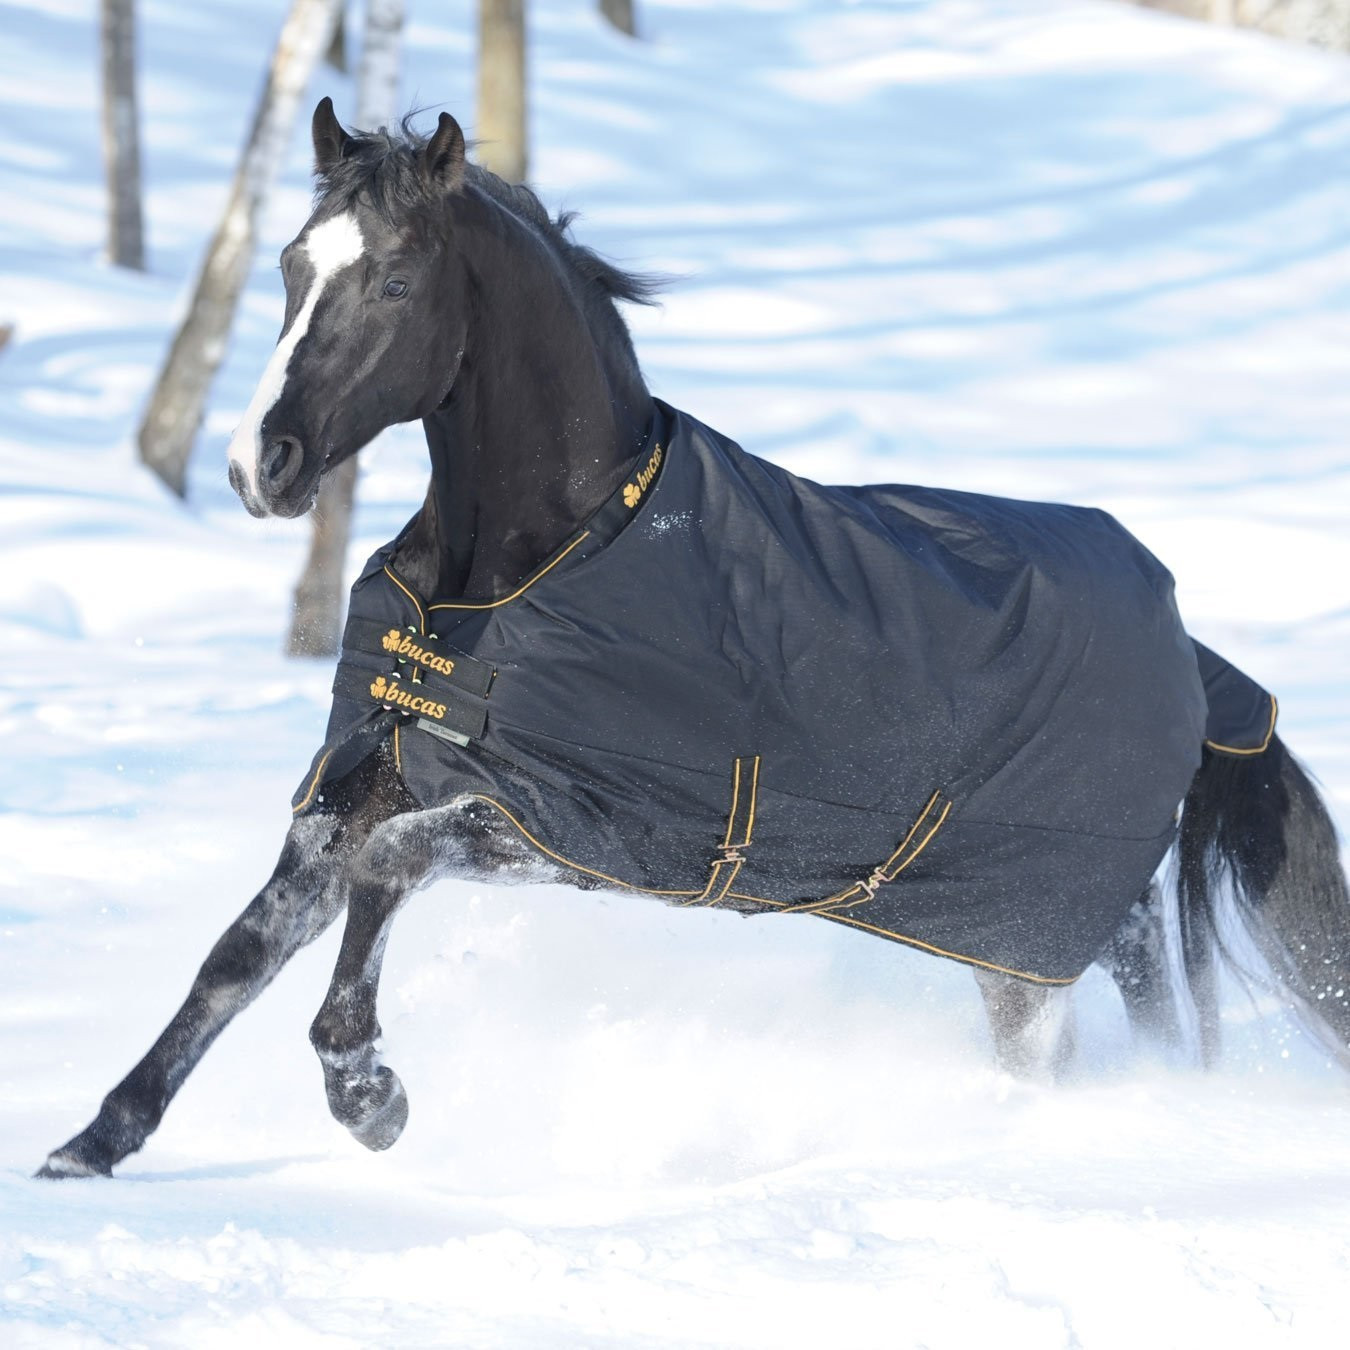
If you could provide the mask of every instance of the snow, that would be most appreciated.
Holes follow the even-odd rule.
[[[287,801],[323,731],[330,671],[278,653],[307,526],[248,519],[225,484],[223,450],[274,344],[283,305],[274,257],[306,215],[307,130],[298,130],[181,507],[135,464],[133,426],[227,185],[284,0],[140,5],[150,275],[119,275],[100,261],[102,197],[92,0],[0,0],[0,319],[16,323],[0,374],[0,927],[0,1342],[16,1346],[953,1347],[1328,1346],[1350,1308],[1350,1106],[1345,1083],[1269,1001],[1229,997],[1222,1072],[1140,1060],[1109,981],[1094,971],[1075,990],[1082,1063],[1070,1086],[1014,1083],[994,1070],[972,980],[962,969],[822,922],[675,912],[629,897],[443,883],[412,902],[393,932],[381,1002],[387,1053],[411,1094],[408,1132],[390,1154],[369,1155],[329,1118],[306,1034],[336,954],[333,934],[302,955],[220,1041],[117,1182],[38,1184],[28,1176],[157,1035],[217,933],[266,877],[288,820]],[[633,329],[655,391],[790,467],[831,481],[904,480],[1107,506],[1172,566],[1191,628],[1280,694],[1284,734],[1318,774],[1342,826],[1350,821],[1350,378],[1350,68],[1343,58],[1092,0],[650,0],[638,7],[645,41],[627,42],[574,0],[531,4],[533,174],[551,205],[581,207],[580,237],[621,261],[683,277]],[[464,1],[411,7],[403,96],[471,116],[474,9]],[[415,429],[388,434],[366,461],[352,568],[404,521],[424,486],[425,455]],[[310,89],[351,117],[352,82],[325,70]]]

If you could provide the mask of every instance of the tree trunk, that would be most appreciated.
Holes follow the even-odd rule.
[[[479,71],[476,156],[481,164],[511,183],[523,182],[527,173],[527,148],[525,50],[525,0],[480,0]]]
[[[251,268],[259,209],[278,173],[292,131],[297,107],[313,69],[330,39],[339,0],[294,0],[280,35],[225,211],[209,248],[186,314],[178,329],[148,405],[138,435],[141,458],[177,495],[184,496],[187,464],[213,377],[223,357],[236,305]]]
[[[144,271],[143,227],[141,203],[141,181],[135,73],[135,25],[134,0],[102,0],[101,40],[102,50],[103,146],[109,201],[109,259],[116,265]]]
[[[295,589],[287,651],[292,655],[333,657],[338,652],[344,606],[343,577],[357,478],[357,460],[353,456],[323,478],[312,520],[310,553]],[[404,0],[367,0],[357,91],[357,127],[368,131],[393,122],[398,108],[401,33],[404,19]]]
[[[1350,0],[1134,0],[1141,5],[1229,26],[1252,27],[1269,34],[1342,51],[1350,50]]]
[[[346,34],[345,0],[339,6],[337,17],[323,61],[339,73],[346,74],[349,70]]]
[[[618,30],[629,36],[636,36],[634,0],[599,0],[599,8],[602,15]]]

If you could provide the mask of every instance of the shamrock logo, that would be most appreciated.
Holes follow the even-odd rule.
[[[641,496],[641,490],[635,483],[629,483],[624,486],[623,495],[624,504],[631,509],[636,506]]]
[[[377,700],[383,700],[388,688],[385,677],[382,675],[377,677],[370,687],[370,693],[372,697]]]
[[[399,630],[392,627],[382,640],[382,646],[387,651],[393,652],[398,650],[402,640],[402,635]]]

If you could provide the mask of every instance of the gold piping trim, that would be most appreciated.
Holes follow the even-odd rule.
[[[419,618],[420,635],[426,636],[426,621],[425,612],[419,599],[392,571],[386,563],[383,569],[385,573],[408,597],[413,603],[417,610]]]
[[[502,804],[483,794],[470,794],[471,798],[485,803],[497,809],[532,845],[551,858],[568,867],[624,888],[647,894],[669,896],[692,896],[698,893],[687,890],[660,890],[638,886],[576,863],[553,850],[539,840]]]
[[[585,531],[571,542],[545,566],[526,581],[514,592],[500,599],[480,604],[445,602],[434,604],[428,607],[429,612],[444,609],[481,610],[494,608],[512,601],[522,594],[562,561],[570,552],[588,538],[590,531]]]
[[[845,916],[825,913],[820,917],[882,935],[942,956],[1043,984],[1065,985],[1074,983],[1076,978],[1040,976],[946,950],[929,943]],[[498,810],[523,837],[544,854],[570,868],[612,883],[626,889],[652,895],[687,896],[696,894],[689,891],[657,890],[634,885],[573,862],[557,853],[539,840],[502,804],[482,794],[471,794],[473,799],[482,801]],[[729,891],[730,898],[782,909],[787,907],[786,903]]]
[[[760,764],[760,758],[757,754],[754,759],[752,773],[750,808],[749,818],[747,824],[745,842],[743,847],[748,847],[752,839],[757,803],[757,789]]]
[[[1263,753],[1267,749],[1274,734],[1278,711],[1277,701],[1274,695],[1269,695],[1271,703],[1271,714],[1269,728],[1261,745],[1257,747],[1245,748],[1227,746],[1205,738],[1204,744],[1208,747],[1220,752],[1236,755],[1251,755]]]
[[[951,951],[909,936],[846,916],[822,911],[818,916],[894,939],[906,944],[971,965],[977,966],[1043,984],[1064,985],[1075,983],[1078,977],[1045,977]],[[787,903],[731,892],[730,898],[769,905],[780,909],[789,908]]]
[[[399,734],[401,729],[401,723],[396,723],[393,732],[393,739],[396,767],[396,771],[402,776],[400,744]]]
[[[308,806],[320,781],[323,769],[334,751],[326,752],[316,767],[309,789],[304,799],[292,809],[293,815],[297,814]]]

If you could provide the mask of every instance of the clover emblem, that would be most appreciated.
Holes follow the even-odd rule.
[[[641,496],[641,490],[635,483],[629,483],[624,486],[623,495],[624,504],[631,509],[636,506]]]
[[[386,693],[388,688],[385,677],[382,675],[377,677],[370,687],[370,693],[373,698],[379,700],[383,699]]]
[[[393,652],[397,650],[402,640],[402,635],[397,628],[391,628],[382,640],[382,645],[385,650]]]

